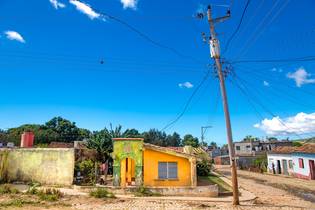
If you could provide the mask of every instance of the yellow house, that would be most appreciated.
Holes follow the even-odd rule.
[[[196,157],[191,154],[191,150],[189,147],[175,148],[162,147],[150,144],[144,143],[142,138],[115,138],[113,141],[113,155],[114,163],[113,167],[114,181],[114,185],[122,187],[137,186],[143,185],[149,187],[196,187],[197,183],[196,164]]]

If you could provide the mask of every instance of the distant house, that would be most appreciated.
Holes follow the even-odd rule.
[[[299,178],[315,180],[315,144],[306,144],[300,147],[290,147],[286,146],[278,147],[274,148],[272,151],[268,152],[267,159],[268,157],[268,169],[269,173],[277,174],[281,174],[294,176]]]
[[[244,141],[236,142],[234,143],[235,153],[238,157],[239,154],[240,156],[244,155],[248,156],[249,155],[253,155],[253,156],[257,155],[266,154],[267,151],[270,151],[275,148],[281,146],[292,146],[292,142],[287,140],[284,140],[280,141],[277,140],[273,141]]]
[[[230,159],[229,155],[219,155],[221,156],[217,156],[213,158],[215,166],[216,165],[230,165]]]

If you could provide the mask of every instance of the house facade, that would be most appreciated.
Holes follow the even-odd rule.
[[[285,146],[281,147],[277,147],[267,154],[268,162],[268,172],[274,174],[278,174],[289,175],[294,176],[299,178],[315,180],[315,144],[306,144],[300,147],[289,147]]]
[[[158,146],[150,144],[144,143],[142,138],[115,138],[113,141],[113,155],[112,155],[114,162],[113,166],[114,186],[125,188],[126,187],[143,185],[147,187],[197,187],[196,157],[189,152],[192,151],[185,147],[181,150]]]

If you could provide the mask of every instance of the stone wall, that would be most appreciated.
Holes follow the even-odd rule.
[[[2,167],[6,169],[1,173],[6,174],[2,176],[9,182],[17,181],[26,182],[38,182],[42,184],[61,185],[71,185],[73,181],[74,169],[74,148],[23,148],[19,149],[5,149],[0,150],[0,154],[1,153],[7,152],[6,162],[6,166]]]

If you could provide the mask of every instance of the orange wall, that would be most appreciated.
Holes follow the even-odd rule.
[[[147,186],[191,186],[191,165],[188,159],[175,156],[160,152],[148,149],[145,149],[143,155],[144,153],[143,159],[144,157],[144,185]],[[178,180],[158,180],[158,163],[159,161],[166,162],[177,162],[178,168]]]

